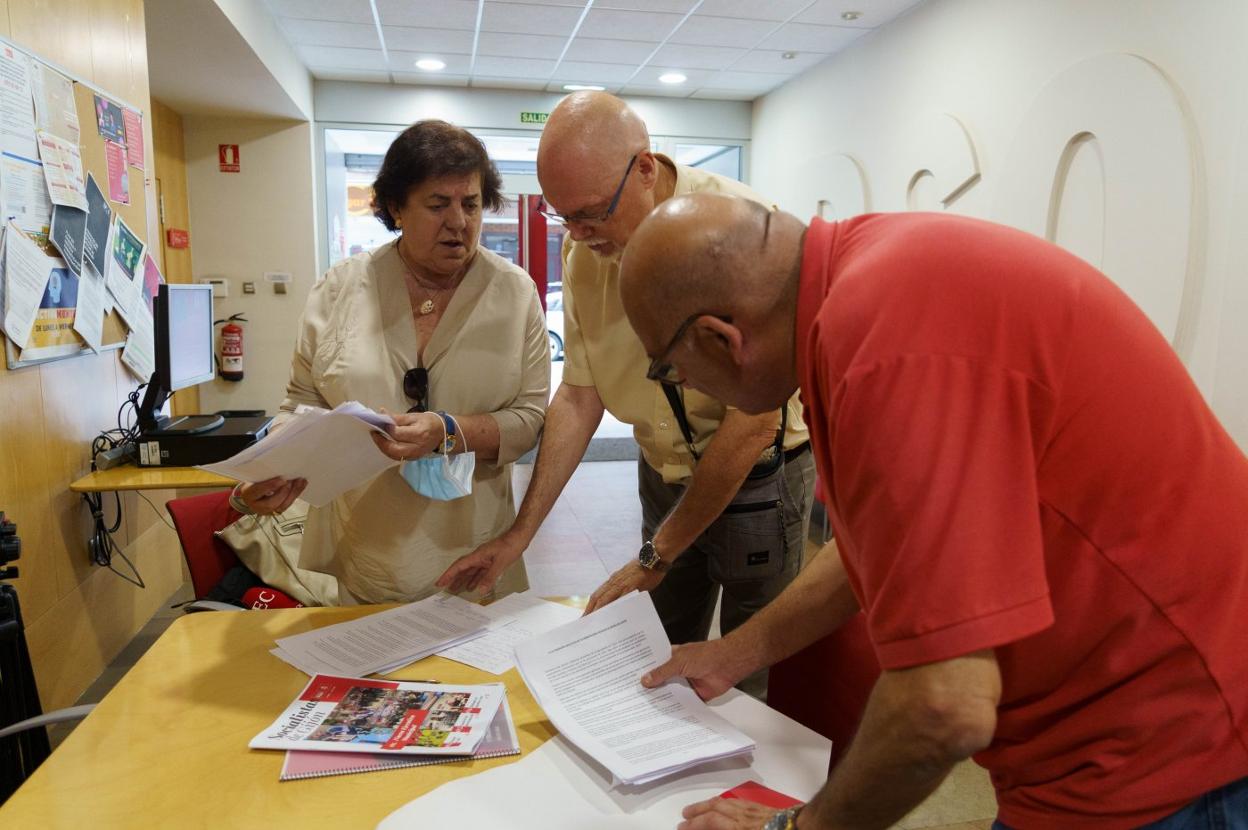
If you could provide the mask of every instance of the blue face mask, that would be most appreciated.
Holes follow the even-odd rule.
[[[455,456],[448,455],[451,443],[444,431],[443,454],[431,454],[425,457],[404,462],[400,469],[401,475],[415,492],[430,499],[444,501],[454,500],[471,494],[475,467],[475,453],[468,451],[466,439],[461,430],[456,429],[459,439],[464,441],[464,452]],[[449,416],[443,415],[444,429]]]
[[[457,499],[471,494],[475,464],[475,453],[465,452],[454,456],[432,455],[404,462],[401,467],[401,474],[415,492],[430,499],[446,501]]]

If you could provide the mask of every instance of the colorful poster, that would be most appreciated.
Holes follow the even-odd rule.
[[[73,91],[73,81],[37,60],[32,60],[31,65],[31,79],[37,129],[49,132],[67,141],[77,144],[80,140],[80,126]]]
[[[126,277],[132,280],[140,264],[144,248],[143,242],[133,232],[119,216],[116,226],[113,244],[113,255],[125,273]]]
[[[87,221],[83,243],[84,259],[97,275],[103,278],[107,270],[108,240],[113,212],[92,174],[88,173],[86,194],[88,203]]]
[[[105,141],[105,151],[108,181],[109,185],[109,198],[114,202],[128,205],[130,201],[129,186],[129,177],[126,162],[126,151],[123,146],[111,141]]]
[[[130,166],[143,170],[145,165],[145,149],[142,125],[142,114],[127,107],[124,111],[125,127],[127,138],[126,146],[127,152],[127,161]]]
[[[121,107],[115,103],[98,95],[94,96],[98,130],[100,135],[107,139],[122,145],[126,144],[125,121],[123,111]]]
[[[59,252],[75,275],[80,274],[83,266],[83,251],[87,220],[87,211],[62,205],[55,205],[53,211],[51,224],[50,241]]]
[[[19,356],[21,360],[38,360],[75,354],[83,349],[83,341],[74,330],[74,325],[78,298],[79,278],[61,261],[53,258],[48,260],[52,265],[45,288],[26,347],[22,349]]]
[[[154,298],[158,293],[159,287],[164,281],[163,276],[150,254],[145,254],[144,259],[144,276],[142,293],[149,311],[154,314]]]
[[[79,149],[77,144],[65,141],[50,133],[38,132],[39,153],[50,198],[53,204],[65,205],[83,210],[87,209],[85,194],[85,182]]]

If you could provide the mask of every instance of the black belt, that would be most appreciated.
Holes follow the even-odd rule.
[[[756,479],[771,475],[781,466],[777,462],[777,457],[773,456],[770,460],[755,465],[746,477],[750,479]],[[806,441],[782,453],[784,464],[792,463],[802,455],[810,450],[810,443]]]

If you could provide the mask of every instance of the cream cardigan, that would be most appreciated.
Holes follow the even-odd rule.
[[[414,601],[435,592],[434,581],[455,559],[505,531],[515,518],[510,465],[537,443],[549,397],[550,365],[546,327],[535,286],[526,272],[481,247],[426,346],[423,363],[429,370],[430,408],[456,414],[490,414],[498,424],[501,441],[497,462],[476,461],[473,494],[450,502],[433,501],[414,493],[395,467],[323,508],[310,510],[299,565],[332,574],[360,602]],[[329,408],[353,399],[375,409],[404,412],[411,406],[402,389],[402,375],[417,364],[418,339],[395,242],[336,264],[312,291],[303,315],[287,393],[277,420],[279,424],[301,403]],[[528,587],[522,563],[518,562],[499,579],[499,595]]]

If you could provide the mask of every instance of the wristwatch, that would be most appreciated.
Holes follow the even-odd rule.
[[[775,813],[763,826],[761,830],[796,830],[796,817],[804,805],[798,805]]]
[[[445,431],[445,440],[433,449],[435,453],[449,455],[453,451],[457,441],[456,425],[454,420],[444,411],[438,411],[434,413],[442,419]]]
[[[646,540],[641,547],[638,556],[638,562],[643,569],[653,571],[662,572],[666,571],[670,567],[669,563],[665,562],[659,555],[652,541]]]

